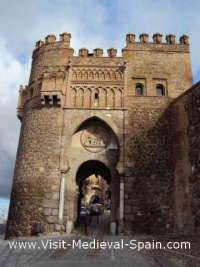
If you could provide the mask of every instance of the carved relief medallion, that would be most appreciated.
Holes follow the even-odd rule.
[[[108,145],[109,145],[110,141],[110,136],[108,132],[104,127],[98,126],[92,126],[84,130],[81,136],[81,142],[84,148],[92,152],[99,152],[105,150]]]

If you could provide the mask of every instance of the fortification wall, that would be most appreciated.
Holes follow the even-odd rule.
[[[72,138],[77,128],[81,125],[84,120],[95,117],[104,119],[104,122],[110,122],[110,126],[116,125],[118,139],[121,145],[123,144],[123,112],[115,110],[110,111],[106,110],[77,110],[67,109],[62,109],[53,107],[49,108],[36,108],[36,102],[41,101],[38,97],[36,101],[31,100],[27,103],[23,118],[15,170],[10,209],[8,220],[6,238],[17,236],[27,236],[34,235],[34,226],[35,222],[41,222],[41,232],[44,234],[49,234],[53,232],[65,232],[66,221],[70,219],[74,220],[71,204],[72,202],[71,197],[77,187],[76,180],[76,173],[81,163],[87,160],[99,160],[109,165],[111,161],[115,161],[119,170],[123,168],[123,146],[120,147],[120,158],[111,149],[101,153],[90,153],[82,147],[72,147]],[[66,195],[64,205],[63,220],[58,220],[59,208],[60,192],[61,170],[66,166],[70,166],[70,170],[66,179]],[[76,204],[73,208],[74,212],[78,212]]]
[[[41,41],[36,42],[36,47],[33,53],[33,58],[29,84],[26,88],[20,87],[19,110],[19,117],[23,115],[22,112],[23,105],[31,98],[35,96],[40,96],[44,106],[48,97],[48,104],[53,105],[55,99],[57,105],[75,107],[92,107],[98,101],[91,101],[98,93],[101,98],[97,106],[101,107],[120,108],[124,106],[123,104],[130,95],[136,95],[136,89],[137,85],[141,85],[143,90],[142,94],[149,96],[157,96],[157,86],[161,86],[163,90],[163,96],[168,96],[174,98],[178,96],[192,85],[192,77],[189,50],[188,36],[184,35],[180,37],[180,44],[175,42],[175,36],[171,34],[166,36],[167,43],[162,43],[162,35],[157,33],[153,35],[153,42],[149,42],[147,34],[140,34],[140,42],[135,42],[135,35],[131,33],[126,35],[127,46],[122,50],[122,57],[117,57],[117,50],[111,47],[107,51],[108,57],[104,57],[104,51],[100,48],[95,48],[91,54],[87,48],[79,48],[79,56],[73,56],[74,51],[70,46],[70,41],[71,35],[67,33],[60,34],[60,40],[56,41],[55,35],[51,34],[45,38],[45,43]],[[70,88],[72,89],[67,88],[67,83]],[[93,89],[89,88],[93,86]]]
[[[42,232],[47,233],[55,230],[55,224],[58,220],[58,210],[60,181],[59,162],[60,154],[60,137],[62,126],[62,110],[58,108],[54,108],[50,109],[46,108],[41,109],[35,107],[40,105],[40,98],[36,97],[26,103],[23,117],[18,149],[14,175],[7,229],[7,237],[18,236],[29,236],[34,234],[34,226],[35,222],[41,222]]]
[[[175,38],[173,42],[162,43],[162,35],[154,34],[154,43],[145,42],[135,42],[135,35],[131,34],[127,34],[127,43],[126,48],[122,49],[123,57],[126,58],[127,62],[125,85],[126,96],[135,95],[135,88],[137,84],[143,85],[144,95],[151,96],[156,96],[156,86],[161,85],[164,89],[164,95],[173,98],[177,97],[187,89],[193,85],[189,51],[188,38],[182,36],[180,44],[175,43]],[[167,38],[168,38],[174,35],[168,35]],[[141,36],[140,34],[141,41],[143,40]]]
[[[95,48],[91,54],[86,48],[80,48],[78,56],[73,56],[73,50],[70,46],[71,34],[63,33],[57,43],[54,35],[48,35],[45,40],[36,42],[36,48],[33,52],[33,59],[29,85],[25,87],[20,86],[20,94],[18,106],[18,116],[22,122],[11,200],[11,204],[7,229],[7,237],[14,236],[30,235],[33,230],[33,224],[37,221],[42,222],[42,232],[61,231],[65,229],[66,220],[73,220],[77,210],[73,208],[70,216],[71,197],[74,193],[77,185],[75,179],[79,164],[86,160],[98,160],[109,166],[110,162],[113,168],[115,162],[118,173],[114,175],[121,183],[125,180],[124,212],[125,226],[128,230],[162,233],[172,232],[174,228],[183,231],[187,228],[188,219],[193,213],[197,218],[198,210],[197,205],[194,212],[189,203],[189,192],[193,192],[195,203],[198,203],[197,181],[198,171],[198,138],[193,134],[198,132],[198,106],[197,102],[199,90],[190,90],[180,97],[171,106],[170,102],[192,85],[192,78],[189,51],[188,37],[184,35],[180,37],[180,44],[175,43],[175,38],[172,34],[166,35],[167,43],[162,43],[162,34],[153,34],[153,42],[149,42],[147,33],[139,35],[140,42],[135,42],[135,34],[129,33],[126,37],[127,45],[122,51],[122,57],[117,57],[117,51],[114,47],[107,50],[108,57],[104,57],[102,48]],[[114,149],[106,150],[101,153],[90,153],[81,147],[72,147],[72,139],[75,132],[82,123],[89,118],[98,118],[108,124],[119,140],[119,153]],[[58,219],[62,169],[66,172],[68,168],[66,189],[67,197],[64,201],[63,220]],[[195,166],[194,186],[187,178],[190,174],[191,166]],[[139,95],[135,87],[139,85],[141,90]],[[119,195],[119,188],[114,188],[114,192]],[[188,156],[188,150],[191,154],[190,160]]]
[[[146,97],[134,97],[129,97],[127,104],[128,109],[126,115],[125,123],[126,131],[125,156],[126,168],[125,193],[125,224],[128,229],[133,229],[137,231],[157,233],[164,233],[172,231],[174,222],[173,213],[173,176],[171,156],[171,143],[172,139],[171,132],[171,112],[169,106],[170,102],[170,98]]]
[[[200,225],[199,186],[200,169],[199,166],[199,153],[200,149],[199,144],[200,143],[199,136],[200,123],[199,114],[200,83],[197,83],[172,103],[173,133],[173,154],[175,181],[175,193],[174,197],[175,201],[176,226],[176,231],[188,234],[194,233],[199,234],[200,230]]]

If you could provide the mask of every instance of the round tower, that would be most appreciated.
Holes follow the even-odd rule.
[[[61,180],[61,173],[65,173],[68,168],[68,164],[65,160],[65,166],[61,166],[61,151],[60,140],[62,133],[62,126],[63,110],[60,108],[65,98],[65,88],[68,77],[68,70],[70,58],[73,56],[73,50],[70,46],[70,41],[71,35],[67,33],[60,34],[60,41],[56,41],[55,35],[50,34],[45,38],[45,42],[41,41],[36,42],[36,47],[33,53],[32,65],[29,83],[27,87],[20,86],[20,90],[17,111],[18,118],[21,120],[21,129],[15,169],[11,197],[10,207],[6,232],[6,238],[14,236],[29,236],[34,234],[34,224],[37,222],[41,223],[41,232],[48,232],[65,230],[62,223],[58,220],[59,206],[59,192]]]
[[[45,235],[54,232],[65,232],[70,233],[79,218],[81,198],[81,188],[85,179],[92,175],[100,175],[109,186],[111,193],[111,233],[115,232],[119,210],[119,186],[120,182],[119,169],[123,176],[123,158],[119,159],[119,154],[123,155],[123,146],[118,144],[123,142],[123,100],[123,69],[124,59],[116,57],[117,50],[113,48],[108,57],[103,57],[103,50],[99,48],[94,49],[94,53],[90,53],[84,48],[80,49],[78,58],[72,55],[74,51],[70,46],[71,35],[66,32],[60,35],[60,40],[56,41],[55,35],[49,34],[44,41],[39,40],[33,53],[32,67],[28,86],[20,86],[17,114],[22,123],[14,176],[6,235],[6,239],[15,236],[30,236],[36,233],[35,225],[41,224],[40,232]],[[121,214],[124,209],[121,205]]]

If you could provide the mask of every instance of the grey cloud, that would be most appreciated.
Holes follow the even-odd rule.
[[[9,199],[10,193],[13,177],[13,173],[17,148],[19,135],[20,125],[19,121],[17,120],[15,112],[16,110],[16,101],[10,100],[4,105],[0,105],[0,122],[1,126],[0,131],[0,148],[1,146],[0,153],[0,197]]]
[[[1,184],[0,189],[0,197],[3,198],[9,199],[10,195],[11,188],[12,184],[13,174],[15,160],[15,156],[14,155],[12,156],[1,151],[0,154],[0,158],[1,162],[0,167],[0,174],[1,172],[0,181]],[[3,165],[2,162],[2,157],[3,159]]]

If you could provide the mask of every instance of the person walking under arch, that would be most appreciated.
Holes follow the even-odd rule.
[[[89,227],[91,223],[92,219],[91,215],[90,217],[90,213],[89,210],[83,218],[83,222],[85,229],[85,236],[88,236],[89,232]]]

